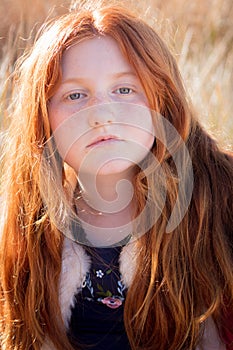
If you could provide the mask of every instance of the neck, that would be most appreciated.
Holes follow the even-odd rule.
[[[132,182],[135,175],[135,169],[130,169],[124,172],[107,175],[103,175],[87,174],[88,173],[78,175],[78,182],[81,189],[83,199],[89,207],[99,212],[111,214],[118,213],[120,212],[130,204],[133,198],[133,186]]]
[[[102,175],[94,176],[90,174],[79,174],[78,179],[78,183],[81,190],[81,195],[77,203],[76,202],[79,217],[80,219],[87,238],[93,245],[100,246],[108,246],[112,244],[117,244],[123,240],[132,233],[132,219],[135,215],[136,210],[135,203],[133,196],[134,192],[132,183],[136,172],[131,170],[123,173],[119,173],[112,175]]]

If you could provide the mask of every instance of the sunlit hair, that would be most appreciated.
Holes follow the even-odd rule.
[[[202,333],[202,322],[211,315],[222,337],[227,326],[225,319],[226,312],[233,309],[233,254],[232,250],[233,210],[233,163],[230,156],[220,151],[213,139],[209,137],[196,120],[190,104],[187,99],[176,63],[163,41],[149,26],[123,9],[109,6],[95,11],[72,12],[45,26],[32,49],[18,62],[14,75],[14,91],[9,113],[11,123],[6,140],[2,186],[2,198],[4,202],[0,263],[1,272],[0,329],[2,349],[39,349],[47,335],[58,349],[73,349],[68,341],[59,310],[58,292],[63,236],[50,219],[49,213],[42,200],[44,188],[41,183],[41,159],[47,140],[51,137],[47,106],[61,79],[61,60],[63,52],[69,47],[85,39],[106,34],[116,40],[123,54],[136,71],[146,93],[151,109],[163,115],[176,129],[186,144],[191,157],[194,176],[194,186],[192,199],[184,219],[170,234],[166,233],[166,226],[177,198],[179,181],[173,160],[164,144],[156,140],[152,151],[160,163],[166,177],[166,202],[159,219],[148,232],[137,241],[139,254],[135,277],[126,299],[124,319],[126,329],[132,349],[157,350],[194,349]],[[151,202],[156,202],[158,182],[154,168],[149,165],[144,172],[139,172],[135,180],[135,192],[139,212],[147,200],[147,188],[151,188]],[[61,202],[53,187],[54,183],[47,181],[47,194],[58,210]],[[68,188],[69,178],[63,166],[60,186]],[[54,168],[61,160],[52,158]],[[176,143],[174,152],[180,145]]]

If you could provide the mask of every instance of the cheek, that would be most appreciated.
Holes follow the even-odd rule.
[[[150,151],[153,145],[154,141],[154,135],[151,133],[145,132],[141,132],[141,133],[138,138],[139,142],[140,143],[149,151]]]
[[[154,142],[154,129],[152,119],[150,115],[151,114],[148,114],[143,116],[143,118],[141,118],[141,116],[135,120],[134,118],[129,122],[128,127],[125,128],[127,133],[130,140],[137,143],[141,145],[147,149],[150,150]]]
[[[127,139],[134,143],[136,143],[148,149],[149,150],[153,144],[154,140],[154,137],[153,132],[151,129],[150,131],[144,130],[137,126],[135,127],[129,127],[127,131]]]
[[[51,127],[52,131],[55,131],[58,127],[59,129],[60,125],[67,122],[67,120],[72,118],[72,115],[74,115],[76,111],[74,108],[67,107],[67,105],[63,103],[58,102],[56,96],[54,96],[50,101],[48,105],[48,114]]]
[[[153,123],[150,109],[145,106],[141,105],[130,104],[126,104],[122,106],[121,105],[121,109],[118,115],[118,120],[117,120],[120,124],[121,125],[126,127],[126,129],[131,127],[130,131],[135,135],[140,135],[140,139],[141,138],[148,136],[149,134],[153,135],[154,134],[153,127]]]
[[[52,102],[50,102],[48,106],[48,114],[50,125],[52,132],[56,132],[55,131],[59,126],[61,124],[63,119],[62,116],[60,109],[54,107]]]
[[[60,110],[50,109],[49,112],[49,119],[52,132],[57,148],[63,160],[67,160],[65,159],[72,154],[72,149],[79,149],[83,142],[82,141],[86,134],[87,128],[84,121],[76,115],[71,116],[67,116],[63,114]]]
[[[67,153],[64,157],[63,160],[77,173],[78,173],[80,168],[80,164],[82,163],[83,156],[82,152],[77,152],[77,149],[79,149],[79,145],[76,145],[76,147],[74,146],[69,149]]]

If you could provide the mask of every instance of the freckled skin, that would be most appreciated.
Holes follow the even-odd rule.
[[[141,161],[150,149],[154,141],[152,120],[150,112],[147,107],[148,102],[140,82],[134,71],[122,54],[116,42],[111,37],[98,37],[86,40],[71,47],[64,53],[62,61],[62,81],[55,94],[51,99],[49,106],[49,116],[51,125],[60,154],[71,167],[78,173],[83,160],[91,153],[89,163],[85,167],[86,172],[96,171],[96,167],[92,170],[93,158],[96,164],[99,158],[99,174],[112,174],[124,171]],[[125,154],[127,159],[121,159]]]

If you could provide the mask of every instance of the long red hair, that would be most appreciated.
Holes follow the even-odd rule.
[[[70,13],[48,24],[43,28],[34,45],[17,64],[14,76],[14,89],[9,114],[11,124],[6,139],[2,185],[4,203],[0,252],[1,314],[0,336],[2,349],[39,349],[47,335],[58,349],[71,349],[59,309],[58,293],[63,236],[52,223],[42,199],[40,176],[40,164],[45,144],[51,135],[48,117],[47,104],[61,78],[61,60],[64,50],[79,41],[101,35],[107,35],[116,40],[123,54],[136,71],[146,93],[151,109],[161,114],[174,126],[185,143],[191,157],[194,176],[194,186],[191,202],[181,223],[170,234],[166,233],[166,226],[177,198],[178,182],[175,165],[165,145],[157,140],[152,151],[160,163],[166,178],[167,193],[166,202],[159,220],[137,242],[140,253],[133,283],[127,294],[124,319],[126,329],[132,349],[155,350],[194,349],[202,334],[202,323],[211,315],[222,338],[227,335],[230,343],[233,333],[232,324],[226,320],[233,309],[233,200],[233,162],[230,156],[219,150],[217,144],[201,127],[186,96],[176,62],[164,43],[152,28],[122,8],[107,6],[95,11],[88,10]],[[135,180],[135,193],[140,209],[146,203],[148,188],[151,188],[151,202],[156,203],[158,196],[156,189],[158,185],[155,169],[148,166],[145,172],[139,172]],[[63,186],[69,182],[68,176],[63,168]],[[150,211],[151,221],[154,214]]]

